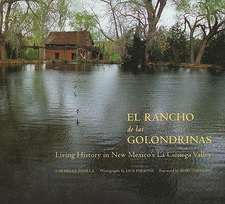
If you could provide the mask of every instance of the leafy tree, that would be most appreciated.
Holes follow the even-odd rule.
[[[167,39],[168,47],[167,51],[165,52],[165,56],[166,60],[177,62],[184,62],[186,61],[187,53],[186,45],[187,43],[186,34],[185,32],[178,23],[177,23],[169,30]]]
[[[97,26],[97,23],[96,16],[86,11],[82,11],[84,12],[76,12],[72,13],[72,17],[70,21],[70,25],[73,30],[78,31],[88,31],[90,32],[92,37],[94,41],[99,41],[103,39],[103,36],[101,32]]]
[[[72,13],[72,20],[70,22],[70,26],[74,29],[72,30],[83,31],[89,31],[91,32],[95,30],[96,28],[97,23],[96,22],[95,16],[90,14],[86,11],[82,12],[76,12]]]
[[[169,49],[169,45],[167,40],[168,36],[167,37],[168,33],[167,30],[165,28],[161,27],[158,31],[156,31],[155,37],[152,39],[150,47],[148,51],[149,55],[149,57],[151,60],[152,61],[163,61],[165,60],[165,56],[168,49]]]
[[[203,57],[203,62],[205,63],[212,64],[216,64],[225,65],[225,56],[224,52],[225,48],[225,32],[221,32],[221,33],[214,37],[211,41],[209,45],[206,49],[205,53]]]
[[[8,57],[12,57],[13,54],[15,58],[18,57],[19,51],[24,41],[22,40],[26,37],[32,38],[34,44],[43,46],[46,38],[48,34],[51,30],[61,30],[64,28],[68,14],[69,0],[0,0],[0,32],[5,38],[5,44],[8,51]],[[43,57],[43,53],[39,56]]]
[[[59,0],[57,3],[57,7],[59,12],[58,21],[58,26],[60,31],[63,31],[64,30],[66,25],[66,21],[67,21],[70,14],[69,8],[71,1],[69,0]]]

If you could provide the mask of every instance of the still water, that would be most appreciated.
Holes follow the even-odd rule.
[[[194,204],[225,204],[225,77],[225,73],[212,73],[206,70],[176,69],[172,70],[162,69],[134,73],[125,71],[117,65],[77,66],[66,69],[49,69],[44,66],[27,65],[18,67],[0,68],[0,203],[5,204],[51,203],[98,204]],[[213,137],[213,143],[206,145],[130,145],[126,142],[128,125],[127,116],[128,111],[141,114],[148,112],[154,113],[165,112],[194,112],[196,119],[192,122],[169,122],[139,123],[144,129],[143,135],[200,135]],[[144,160],[127,158],[121,159],[60,159],[55,156],[56,152],[73,153],[79,152],[108,153],[113,151],[122,153],[131,152],[159,152],[176,151],[181,152],[204,151],[211,154],[212,158],[167,159],[153,158]],[[127,173],[115,172],[119,169],[137,169],[152,170],[144,173]],[[170,172],[166,173],[159,172],[159,169],[179,169],[179,173]],[[75,171],[69,172],[59,173],[62,169]],[[100,172],[101,169],[106,170],[116,170],[111,172]],[[182,172],[182,170],[195,170],[195,172]],[[77,173],[77,169],[85,171]],[[92,171],[87,174],[86,170]]]

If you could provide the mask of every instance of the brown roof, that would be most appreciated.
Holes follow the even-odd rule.
[[[93,43],[90,33],[87,31],[76,31],[72,32],[51,32],[49,35],[45,44],[48,45],[77,45],[83,47],[90,47],[94,44]]]

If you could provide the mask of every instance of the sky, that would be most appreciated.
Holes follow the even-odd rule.
[[[169,4],[166,6],[164,11],[163,12],[162,17],[160,23],[160,25],[162,25],[170,27],[175,24],[177,19],[176,15],[175,8],[171,3],[167,3]]]

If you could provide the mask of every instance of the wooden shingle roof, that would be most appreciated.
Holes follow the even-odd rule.
[[[90,33],[87,31],[75,31],[71,32],[51,32],[48,37],[45,44],[48,45],[77,45],[81,47],[91,47],[93,46],[93,42]]]

